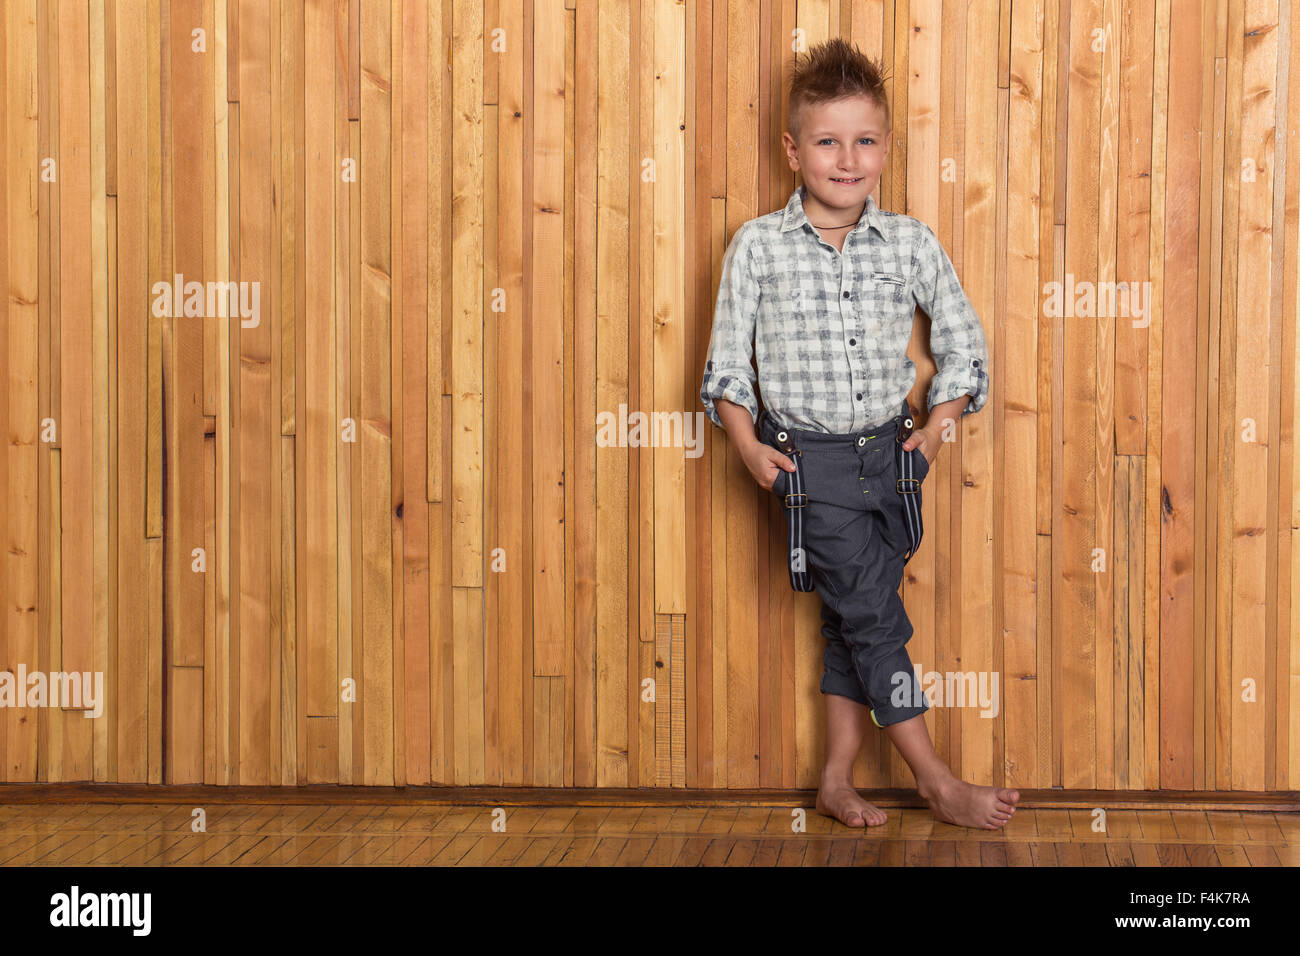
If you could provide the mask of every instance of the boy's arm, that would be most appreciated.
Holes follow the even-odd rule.
[[[752,365],[753,340],[759,297],[759,286],[752,267],[749,233],[743,224],[729,245],[722,262],[720,283],[703,379],[699,395],[710,422],[726,430],[739,447],[747,444],[746,437],[757,440],[754,429],[758,416],[758,404],[754,389],[755,375]],[[740,414],[741,409],[748,413],[749,421],[745,422]]]
[[[979,318],[961,286],[951,260],[928,225],[923,222],[924,236],[918,256],[915,284],[917,302],[931,319],[931,350],[939,367],[926,398],[930,416],[928,422],[977,412],[985,405],[989,391],[986,341]],[[971,396],[967,402],[953,403],[964,396]]]
[[[743,456],[750,446],[760,444],[755,428],[755,424],[751,419],[746,408],[726,399],[718,398],[716,404],[716,412],[731,439]]]

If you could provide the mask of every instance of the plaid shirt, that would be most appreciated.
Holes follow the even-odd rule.
[[[973,395],[962,414],[978,412],[988,399],[989,381],[984,331],[947,255],[929,226],[914,217],[881,210],[869,195],[857,225],[846,237],[842,254],[820,237],[804,214],[802,186],[794,190],[785,208],[744,222],[726,249],[700,398],[712,423],[722,428],[714,403],[719,397],[745,407],[757,423],[751,339],[756,342],[760,388],[766,406],[778,425],[836,434],[856,433],[892,419],[915,382],[915,365],[906,355],[918,303],[931,319],[931,347],[938,369],[928,392],[928,409],[965,394]]]

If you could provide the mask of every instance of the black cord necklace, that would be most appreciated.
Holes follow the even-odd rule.
[[[814,225],[815,228],[820,229],[833,229],[846,228],[857,224],[857,220],[850,223],[838,226],[818,226],[810,223],[810,225]]]

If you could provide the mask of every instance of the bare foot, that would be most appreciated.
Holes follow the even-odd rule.
[[[878,826],[886,822],[886,814],[878,808],[862,799],[857,792],[850,784],[842,782],[832,783],[823,782],[819,789],[816,801],[816,808],[818,812],[835,818],[849,827]]]
[[[950,775],[945,779],[919,787],[922,797],[927,800],[936,818],[952,825],[989,829],[996,829],[1004,826],[1014,813],[1019,794],[1017,790],[973,785]]]

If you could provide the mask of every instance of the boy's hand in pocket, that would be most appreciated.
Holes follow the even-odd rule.
[[[942,444],[942,440],[937,431],[932,431],[928,425],[922,428],[914,430],[907,440],[903,442],[903,449],[909,451],[915,448],[919,447],[929,466],[932,466]]]
[[[772,446],[757,441],[747,449],[742,456],[746,466],[757,483],[770,492],[780,471],[792,472],[795,468],[791,459]]]

